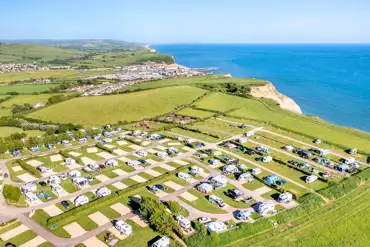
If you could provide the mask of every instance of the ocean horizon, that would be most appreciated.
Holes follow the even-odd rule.
[[[235,78],[249,77],[265,80],[272,82],[278,91],[293,99],[301,108],[304,114],[317,116],[333,124],[355,128],[370,132],[370,44],[164,44],[149,46],[161,53],[167,53],[173,55],[177,64],[193,68],[220,68],[213,73],[231,74]]]

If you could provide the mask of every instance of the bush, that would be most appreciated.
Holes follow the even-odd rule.
[[[184,210],[180,204],[176,201],[168,201],[167,203],[168,207],[172,213],[176,216],[181,215],[182,212],[184,212]]]
[[[19,165],[25,170],[31,174],[38,178],[42,178],[42,173],[34,167],[28,164],[23,160],[18,160]]]
[[[21,195],[21,189],[18,187],[7,184],[5,184],[3,190],[3,196],[7,199],[17,202],[19,199]]]

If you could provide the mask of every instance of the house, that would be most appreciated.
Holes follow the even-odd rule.
[[[208,198],[208,201],[214,204],[219,206],[220,207],[224,207],[225,205],[224,200],[221,198],[214,195],[210,195]]]
[[[256,207],[257,214],[258,213],[264,215],[271,215],[276,213],[275,206],[275,204],[271,202],[260,202]]]
[[[132,161],[128,161],[127,164],[128,165],[136,169],[140,168],[141,166],[141,162],[137,160],[130,160]]]
[[[32,192],[26,192],[25,195],[28,201],[32,204],[38,204],[40,201],[38,197]]]
[[[110,159],[106,161],[105,164],[107,167],[114,167],[118,166],[118,161],[114,159]]]
[[[74,178],[80,177],[81,176],[81,172],[78,170],[73,170],[69,172],[68,171],[68,176],[73,179]]]
[[[87,178],[83,177],[76,177],[72,179],[72,181],[75,185],[81,189],[86,187],[88,185],[88,181]]]
[[[254,176],[253,178],[252,174],[248,173],[243,173],[239,175],[238,180],[238,181],[242,182],[246,182],[250,183],[254,180]]]
[[[239,172],[239,169],[234,165],[226,165],[225,167],[224,165],[222,172],[228,174],[234,174]]]
[[[132,234],[132,227],[128,224],[125,222],[121,220],[119,220],[114,223],[115,228],[122,234],[120,235],[124,235],[128,236]]]
[[[341,172],[343,173],[349,170],[351,168],[346,164],[342,164],[338,166],[337,165],[336,169]]]
[[[262,162],[267,163],[271,162],[273,159],[271,156],[265,156],[262,158]]]
[[[80,195],[76,197],[74,201],[74,203],[76,207],[79,206],[86,204],[89,202],[89,198],[85,195]]]
[[[47,180],[47,183],[50,185],[56,184],[60,184],[61,183],[61,179],[57,176],[55,175],[50,176]]]
[[[216,176],[212,178],[211,178],[210,182],[212,183],[216,190],[217,189],[222,188],[226,186],[227,184],[227,178],[225,176],[221,175],[218,175]]]
[[[186,181],[188,181],[190,178],[190,174],[183,172],[179,172],[178,175],[178,177]]]
[[[37,191],[37,187],[36,183],[32,182],[28,182],[30,183],[27,183],[21,186],[21,189],[23,193],[31,192],[35,192]]]
[[[311,183],[317,180],[319,178],[315,175],[310,175],[306,177],[305,182],[307,183]]]
[[[164,236],[165,237],[162,237],[158,240],[154,242],[151,246],[152,247],[171,247],[169,238]]]
[[[200,174],[204,173],[204,169],[197,166],[192,166],[190,169],[190,173],[191,175],[196,177],[197,176],[202,175]]]
[[[179,152],[179,150],[178,149],[174,147],[169,147],[171,148],[166,149],[166,152],[170,155],[174,154],[178,154]]]
[[[271,175],[264,178],[265,181],[270,184],[273,184],[280,180],[280,178],[275,174],[273,175]]]
[[[76,164],[76,160],[75,160],[72,158],[69,157],[65,159],[65,165],[70,166],[72,166]]]
[[[45,165],[41,165],[36,168],[42,173],[45,173],[52,172],[52,169],[49,168],[44,166]]]
[[[63,189],[62,188],[59,184],[52,184],[51,186],[52,190],[57,196],[61,196],[65,194]]]
[[[262,170],[259,168],[253,168],[252,171],[253,176],[254,175],[258,175],[262,173]]]
[[[254,134],[254,131],[249,131],[243,134],[245,135],[243,136],[250,137],[254,136],[255,132]]]
[[[176,218],[179,224],[182,228],[186,230],[186,229],[190,229],[191,227],[191,221],[183,216],[181,215],[177,216]]]
[[[286,204],[292,201],[293,197],[293,195],[291,193],[287,192],[280,194],[277,200],[279,203],[283,203]]]
[[[197,186],[197,190],[201,192],[206,194],[210,193],[213,189],[213,186],[211,184],[207,183],[202,183]]]
[[[141,149],[139,150],[138,151],[137,149],[136,154],[142,157],[146,157],[148,154],[145,150]]]
[[[238,142],[242,144],[243,143],[245,143],[249,140],[246,138],[240,138],[239,137]]]
[[[207,230],[209,233],[213,232],[220,233],[225,232],[227,229],[227,227],[225,223],[221,221],[213,221],[215,222],[210,222],[205,225],[207,229]]]
[[[165,152],[157,152],[156,155],[161,158],[164,159],[168,157],[168,154]]]
[[[352,155],[355,155],[357,153],[357,149],[353,148],[349,150],[348,149],[348,153]]]
[[[96,194],[99,198],[107,196],[111,194],[111,190],[106,187],[103,187],[99,188],[96,192]]]

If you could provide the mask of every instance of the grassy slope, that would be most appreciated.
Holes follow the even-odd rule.
[[[10,92],[17,92],[20,94],[26,94],[39,93],[44,92],[58,85],[56,84],[45,84],[35,85],[29,84],[27,85],[20,85],[4,86],[0,86],[0,94],[6,94]]]
[[[265,81],[248,78],[229,78],[222,75],[214,75],[200,76],[180,78],[173,78],[162,80],[155,81],[139,84],[133,85],[124,89],[149,89],[161,87],[176,86],[181,85],[185,85],[201,83],[211,83],[209,84],[218,83],[225,83],[230,82],[240,84],[249,84],[247,85],[256,84],[265,84]]]
[[[177,87],[167,88],[120,95],[92,97],[83,97],[74,99],[51,106],[32,113],[28,116],[35,118],[60,122],[70,122],[88,125],[102,125],[108,123],[114,123],[120,120],[132,121],[147,118],[166,113],[172,110],[177,106],[184,104],[190,103],[195,99],[207,92],[201,89],[185,86]]]
[[[0,103],[0,107],[10,107],[15,104],[23,104],[28,103],[32,105],[33,105],[39,102],[44,103],[48,102],[46,101],[52,96],[57,95],[59,94],[40,94],[38,95],[22,95],[16,96],[2,103]]]
[[[281,110],[278,108],[273,106],[267,107],[259,101],[251,99],[236,97],[219,93],[217,93],[207,97],[196,105],[197,107],[221,111],[231,110],[229,109],[241,108],[230,114],[234,116],[249,118],[271,123],[286,128],[313,136],[335,143],[344,145],[350,147],[355,147],[370,152],[370,134],[365,132],[337,126],[328,123],[314,118],[296,114]]]
[[[18,133],[23,132],[27,133],[27,136],[42,136],[44,132],[43,131],[35,130],[23,131],[22,129],[15,127],[0,127],[0,137],[5,137],[10,135],[14,133]]]
[[[33,44],[19,43],[21,44],[17,44],[1,45],[0,48],[0,62],[4,62],[11,63],[9,62],[20,63],[31,63],[40,58],[41,61],[50,61],[56,59],[66,59],[76,57],[85,53],[77,50],[60,48],[48,46]]]

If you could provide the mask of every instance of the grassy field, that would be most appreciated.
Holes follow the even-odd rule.
[[[0,103],[0,107],[12,107],[12,105],[17,104],[21,105],[22,104],[28,103],[32,105],[36,104],[40,102],[42,103],[46,103],[49,97],[50,98],[51,96],[60,95],[58,94],[41,94],[37,95],[21,95],[15,96],[12,98],[3,102],[4,103]]]
[[[43,131],[33,130],[23,131],[22,129],[15,127],[0,127],[0,137],[5,137],[10,135],[14,133],[24,132],[28,134],[27,135],[28,137],[35,136],[42,136],[44,132]]]
[[[82,97],[63,102],[32,113],[28,116],[35,118],[65,123],[74,122],[72,123],[94,126],[109,123],[115,123],[120,120],[135,121],[160,115],[171,111],[179,105],[190,103],[207,91],[201,89],[185,86],[180,86],[133,93],[121,95],[104,96],[94,97]]]
[[[176,113],[186,116],[190,116],[200,118],[208,117],[214,115],[214,113],[212,112],[205,111],[189,108],[185,108],[187,109],[182,110]]]
[[[347,196],[317,211],[307,219],[300,219],[296,222],[289,223],[293,226],[288,228],[283,225],[271,231],[247,239],[243,239],[237,242],[231,243],[226,247],[242,247],[246,246],[261,247],[276,247],[280,246],[305,247],[312,247],[316,246],[331,247],[341,246],[352,247],[365,247],[369,245],[370,237],[366,233],[369,226],[368,218],[370,215],[368,208],[370,203],[370,194],[369,185],[367,184],[362,186]]]
[[[77,50],[69,49],[65,49],[56,47],[34,44],[20,43],[18,44],[9,44],[0,46],[0,62],[11,63],[9,62],[16,63],[31,63],[35,61],[50,61],[56,59],[66,59],[75,58],[86,53]]]
[[[267,82],[250,78],[230,78],[223,75],[207,75],[205,76],[199,76],[183,78],[173,78],[162,80],[152,82],[137,84],[124,89],[124,90],[129,89],[152,89],[154,88],[165,87],[183,85],[192,85],[200,83],[204,84],[225,83],[230,82],[238,84],[244,84],[248,85],[257,84],[264,84]]]
[[[10,92],[16,92],[20,94],[26,94],[39,93],[44,92],[50,89],[59,85],[60,84],[43,84],[37,85],[27,84],[21,85],[18,84],[14,85],[0,86],[0,94],[6,94]]]
[[[368,133],[352,129],[336,126],[323,121],[316,118],[303,115],[300,115],[281,110],[277,107],[273,107],[267,104],[264,104],[257,100],[236,97],[219,93],[215,93],[207,97],[195,105],[198,107],[213,110],[224,111],[237,108],[241,108],[229,114],[233,116],[248,118],[270,123],[279,126],[296,131],[341,145],[353,147],[370,152],[370,133]]]

